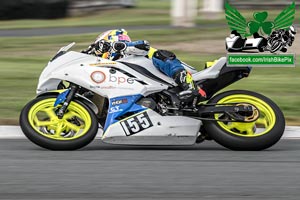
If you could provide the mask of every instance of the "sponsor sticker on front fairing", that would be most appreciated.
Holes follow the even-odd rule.
[[[122,99],[119,99],[112,102],[111,104],[114,106],[114,105],[118,105],[128,103],[128,99],[126,98]]]

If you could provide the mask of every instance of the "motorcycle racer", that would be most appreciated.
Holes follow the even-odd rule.
[[[178,95],[179,99],[184,102],[195,102],[202,101],[206,99],[206,94],[204,90],[195,86],[192,76],[183,66],[181,61],[178,59],[174,53],[166,50],[159,50],[154,48],[150,46],[148,41],[144,40],[140,40],[132,42],[126,30],[124,29],[117,29],[115,30],[109,30],[99,35],[96,39],[87,49],[82,51],[82,53],[92,54],[106,59],[117,60],[125,56],[132,55],[140,55],[145,56],[152,60],[154,66],[169,77],[173,78],[175,82],[179,85],[182,90]]]
[[[280,50],[280,51],[285,52],[287,51],[287,45],[291,47],[295,39],[296,30],[294,26],[290,26],[288,30],[282,29],[276,30],[272,32],[268,40],[269,40],[269,44],[267,45],[271,46],[270,41],[273,41],[278,40],[282,37],[286,43]]]

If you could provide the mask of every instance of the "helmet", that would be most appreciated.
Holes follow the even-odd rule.
[[[97,43],[99,41],[104,40],[107,42],[111,43],[111,44],[115,42],[131,42],[131,40],[127,33],[128,32],[124,29],[116,29],[114,30],[109,30],[99,35],[96,39],[95,43]],[[120,55],[116,55],[116,53],[109,51],[111,52],[107,52],[101,55],[102,59],[103,58],[109,59],[114,60],[121,56]],[[100,53],[96,51],[96,55],[100,54],[102,53]]]
[[[289,34],[293,36],[296,34],[296,30],[294,26],[290,26],[289,29]]]
[[[101,34],[96,38],[96,42],[102,40],[104,40],[108,42],[115,42],[119,41],[126,42],[131,42],[131,40],[127,33],[128,32],[124,29],[117,29],[113,30],[109,30]]]

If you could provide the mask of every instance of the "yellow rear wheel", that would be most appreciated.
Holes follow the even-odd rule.
[[[219,126],[220,126],[225,130],[232,134],[243,137],[255,137],[260,136],[266,134],[274,127],[276,119],[275,112],[268,103],[255,96],[244,94],[234,94],[225,97],[221,99],[216,103],[221,104],[241,102],[246,102],[251,105],[258,109],[258,119],[252,122],[244,123],[246,122],[218,122]],[[215,114],[215,119],[222,119],[223,114]]]
[[[273,101],[262,95],[254,92],[242,90],[232,90],[217,95],[211,99],[208,103],[221,104],[233,104],[231,103],[252,105],[257,109],[256,120],[248,122],[233,122],[211,121],[204,121],[204,127],[208,135],[218,143],[232,150],[260,150],[268,148],[275,144],[281,137],[285,128],[285,120],[283,114],[277,105]],[[218,120],[233,120],[225,114],[214,114],[212,117]]]

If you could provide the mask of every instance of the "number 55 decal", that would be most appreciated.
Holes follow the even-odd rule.
[[[153,124],[150,119],[147,113],[148,112],[145,112],[138,115],[121,122],[121,125],[126,135],[128,136],[132,135],[149,128],[153,126]]]

